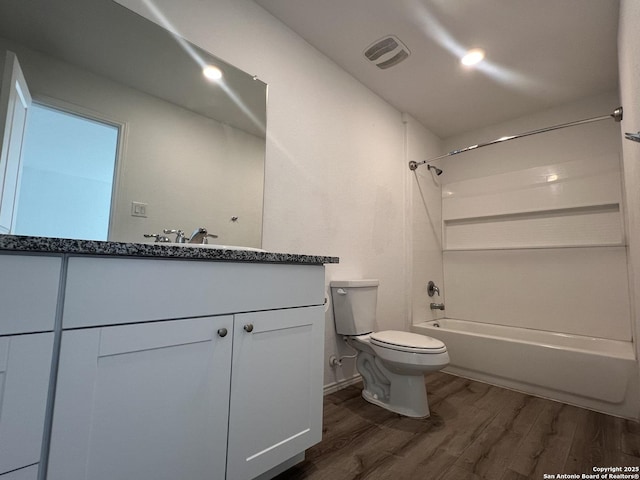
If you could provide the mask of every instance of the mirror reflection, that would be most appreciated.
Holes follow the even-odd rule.
[[[3,0],[0,4],[0,71],[4,71],[0,101],[0,136],[2,140],[0,233],[100,240],[143,242],[143,234],[162,233],[163,229],[183,229],[188,235],[199,226],[218,236],[215,243],[261,247],[266,113],[266,84],[184,41],[177,41],[169,32],[110,0]]]

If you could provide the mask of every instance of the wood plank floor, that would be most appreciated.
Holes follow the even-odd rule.
[[[323,441],[306,452],[306,460],[278,476],[278,480],[424,479],[469,480],[483,479],[500,480],[543,479],[543,474],[593,474],[594,466],[640,466],[640,427],[637,423],[442,373],[436,372],[426,376],[431,414],[429,419],[412,419],[389,412],[362,399],[359,384],[324,397]]]

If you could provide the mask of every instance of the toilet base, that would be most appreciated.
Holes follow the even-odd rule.
[[[424,405],[426,412],[422,411],[417,411],[408,408],[390,404],[386,402],[379,400],[376,395],[366,390],[362,390],[362,397],[368,402],[392,412],[405,416],[413,418],[426,418],[430,417],[430,412],[428,406],[425,401]]]
[[[440,370],[439,367],[426,366],[422,365],[419,369],[412,365],[399,365],[392,362],[388,363],[380,359],[375,353],[369,344],[361,339],[357,339],[351,345],[359,351],[356,362],[356,368],[363,380],[363,387],[362,395],[365,400],[373,404],[398,414],[414,418],[428,418],[430,414],[428,403],[424,375],[428,371]]]

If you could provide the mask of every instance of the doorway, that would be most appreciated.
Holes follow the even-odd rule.
[[[108,240],[108,234],[120,130],[118,126],[98,120],[34,102],[29,110],[24,137],[21,176],[13,234],[22,235],[99,240]]]

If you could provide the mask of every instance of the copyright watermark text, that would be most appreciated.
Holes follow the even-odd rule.
[[[594,466],[590,472],[569,474],[561,473],[543,473],[543,480],[566,480],[570,479],[583,480],[587,480],[591,479],[596,480],[640,480],[640,466]]]

